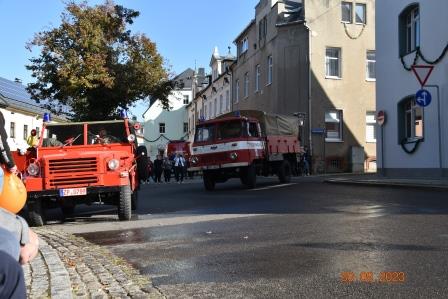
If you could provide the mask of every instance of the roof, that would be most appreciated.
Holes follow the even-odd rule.
[[[255,19],[252,19],[249,24],[245,27],[239,35],[235,38],[234,43],[237,44],[237,40],[245,34],[249,30],[251,26],[255,24]]]
[[[26,111],[35,114],[43,114],[50,111],[38,104],[33,100],[23,84],[0,77],[0,106]],[[56,116],[62,119],[66,119],[66,116],[62,115]]]
[[[174,78],[173,79],[173,80],[182,84],[179,88],[174,88],[177,89],[191,89],[193,84],[194,70],[190,68],[188,68]]]

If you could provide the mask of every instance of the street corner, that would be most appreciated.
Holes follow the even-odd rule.
[[[35,230],[40,239],[39,255],[31,262],[23,267],[24,271],[28,298],[150,298],[165,298],[155,287],[147,277],[143,276],[126,261],[115,256],[106,249],[90,243],[84,239],[57,230],[45,228],[36,228]]]

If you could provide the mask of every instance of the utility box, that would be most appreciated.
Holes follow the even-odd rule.
[[[350,152],[350,157],[349,161],[352,173],[363,173],[364,171],[365,154],[364,147],[362,147],[352,146]]]

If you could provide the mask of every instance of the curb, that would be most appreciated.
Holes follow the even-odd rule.
[[[414,188],[432,190],[448,190],[448,185],[430,184],[426,184],[418,183],[414,184],[410,183],[395,182],[379,181],[366,181],[360,180],[338,179],[325,179],[324,181],[325,183],[336,184],[354,185],[363,186],[369,186],[373,187],[378,186],[383,186],[399,188]]]

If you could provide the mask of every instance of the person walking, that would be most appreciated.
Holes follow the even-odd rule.
[[[302,155],[303,161],[303,173],[305,176],[309,176],[311,174],[310,171],[310,166],[311,158],[309,150],[307,146],[305,146],[304,149],[304,154]]]
[[[157,183],[161,183],[161,177],[163,170],[163,162],[162,157],[161,155],[157,155],[157,157],[154,161],[154,168],[155,182]]]
[[[165,183],[169,183],[171,178],[172,166],[172,161],[167,158],[169,157],[165,157],[163,161],[163,167],[164,179]]]
[[[154,181],[155,180],[154,175],[154,169],[153,162],[152,162],[150,157],[148,155],[148,176],[146,182],[146,183],[150,183],[151,181],[151,177]]]
[[[182,183],[183,182],[184,174],[184,170],[185,164],[186,166],[185,160],[181,154],[177,154],[175,158],[174,157],[175,174],[176,180],[178,183]]]

